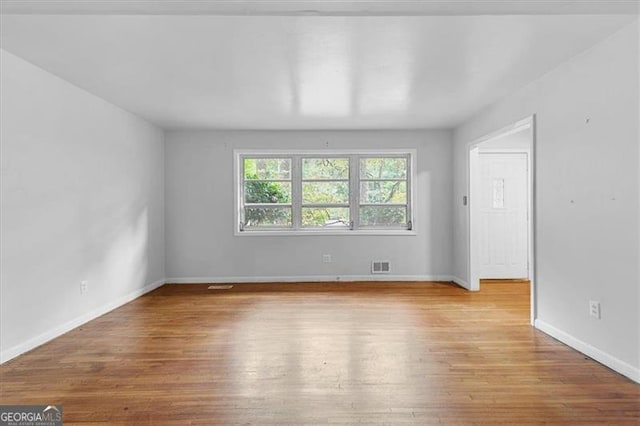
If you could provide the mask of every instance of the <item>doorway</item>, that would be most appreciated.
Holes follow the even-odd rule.
[[[530,281],[531,301],[531,320],[535,319],[534,247],[533,240],[534,214],[533,206],[534,183],[533,162],[535,129],[534,116],[525,119],[475,141],[469,145],[469,256],[469,274],[471,290],[480,290],[481,280],[526,280]]]

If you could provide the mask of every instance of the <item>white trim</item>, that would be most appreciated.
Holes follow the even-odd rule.
[[[417,148],[377,149],[342,149],[327,148],[323,149],[240,149],[233,149],[234,157],[246,155],[257,155],[272,156],[276,157],[280,155],[287,155],[302,156],[307,155],[320,157],[325,156],[358,155],[373,155],[384,154],[402,156],[409,153],[415,156],[417,153]]]
[[[384,229],[376,230],[370,229],[350,230],[346,229],[333,231],[322,230],[320,229],[316,230],[312,229],[306,230],[293,230],[289,231],[279,230],[239,231],[236,228],[234,235],[241,237],[252,237],[295,236],[379,236],[416,236],[418,235],[417,231],[413,230],[400,229],[396,230],[392,229]]]
[[[466,281],[456,276],[452,276],[451,279],[451,281],[460,286],[468,290],[473,291],[477,291],[477,289],[471,289],[469,283]]]
[[[636,41],[640,46],[640,21],[636,21],[635,24],[638,30],[637,32],[638,36]],[[640,200],[640,172],[637,175],[638,182],[637,183],[637,192],[638,200]],[[636,336],[638,344],[638,351],[640,351],[640,327],[638,327],[638,331]],[[638,244],[639,245],[635,246],[640,248],[640,226],[637,226],[637,230]],[[640,291],[637,291],[636,306],[640,308]],[[636,288],[640,288],[640,273],[638,273],[637,279]],[[640,265],[640,250],[637,250],[637,265]],[[638,149],[637,154],[637,164],[640,165],[640,149]],[[640,140],[640,124],[637,128],[637,141]],[[638,108],[637,122],[635,123],[640,123],[640,108]],[[639,97],[636,99],[640,99],[640,85],[637,85],[638,89],[636,95]],[[638,353],[638,362],[640,365],[640,353]]]
[[[307,282],[350,282],[373,281],[410,281],[449,282],[453,282],[453,277],[449,275],[387,275],[319,275],[297,276],[247,276],[225,277],[182,277],[166,278],[165,284],[192,284],[215,283],[255,283],[298,282],[302,283]]]
[[[0,351],[0,364],[4,363],[16,357],[40,346],[82,325],[107,313],[159,287],[165,284],[166,280],[162,279],[149,284],[142,288],[131,292],[121,297],[110,303],[103,305],[52,329],[28,340],[5,350]]]
[[[640,368],[633,366],[569,334],[539,319],[535,319],[535,327],[539,330],[608,367],[640,384]]]
[[[536,159],[537,147],[537,116],[534,114],[530,117],[531,121],[531,129],[532,133],[528,167],[529,171],[528,175],[529,181],[529,239],[529,269],[530,291],[530,322],[533,326],[537,317],[537,258],[536,247],[537,211],[536,213],[537,199],[536,193],[537,189]]]
[[[480,282],[477,258],[477,248],[479,245],[478,238],[479,232],[474,232],[478,227],[478,217],[474,214],[474,202],[478,192],[477,181],[479,162],[479,149],[476,143],[468,145],[467,160],[467,175],[468,215],[467,219],[468,223],[468,264],[469,286],[470,290],[475,291],[480,290]]]

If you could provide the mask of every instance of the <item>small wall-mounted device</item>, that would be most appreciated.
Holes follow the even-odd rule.
[[[590,316],[594,317],[597,319],[601,319],[601,311],[600,302],[598,301],[589,301],[589,310]]]
[[[462,200],[463,206],[467,206],[468,202],[468,199],[466,195],[462,197]]]

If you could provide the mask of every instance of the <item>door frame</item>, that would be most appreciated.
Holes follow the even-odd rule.
[[[514,149],[509,148],[487,149],[486,152],[499,153],[508,153],[523,152],[527,153],[528,165],[527,182],[528,192],[527,196],[528,222],[528,272],[530,283],[530,304],[531,308],[530,317],[531,324],[533,324],[537,315],[536,302],[535,223],[535,157],[536,137],[535,114],[496,131],[488,134],[469,143],[467,147],[467,172],[468,216],[468,254],[469,288],[473,291],[480,291],[479,256],[479,209],[475,200],[478,189],[478,182],[473,178],[477,176],[480,144],[512,134],[529,129],[531,130],[531,138],[530,145],[528,150],[520,148]]]

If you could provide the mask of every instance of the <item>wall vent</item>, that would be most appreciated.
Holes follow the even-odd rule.
[[[386,274],[390,272],[390,262],[388,261],[374,261],[372,262],[372,266],[371,273],[374,274]]]
[[[225,290],[233,288],[233,285],[209,285],[208,288],[208,290]]]

